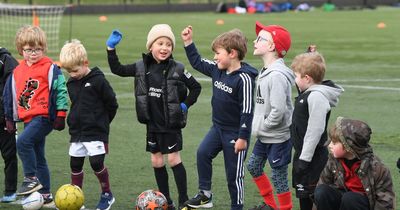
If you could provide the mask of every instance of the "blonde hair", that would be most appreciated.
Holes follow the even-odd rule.
[[[68,72],[78,66],[82,66],[87,60],[88,62],[87,54],[86,50],[79,40],[75,39],[74,38],[71,42],[64,45],[61,50],[59,58],[61,63],[62,68],[66,69]]]
[[[310,76],[314,81],[314,82],[319,84],[323,81],[326,69],[326,65],[325,60],[321,54],[317,52],[312,52],[310,53],[304,53],[296,56],[293,61],[291,67],[293,71],[299,73],[303,77],[306,75]]]
[[[23,55],[23,47],[27,45],[34,47],[35,46],[39,46],[43,48],[43,52],[47,52],[47,38],[45,33],[40,27],[36,26],[28,25],[24,25],[26,26],[23,26],[17,31],[15,39],[15,43],[17,50],[20,55]]]
[[[227,52],[231,52],[231,50],[236,50],[238,53],[238,58],[240,61],[243,60],[247,52],[247,39],[243,33],[238,29],[233,29],[233,30],[223,33],[216,37],[212,43],[212,50],[215,52],[218,48],[222,48],[226,50]]]

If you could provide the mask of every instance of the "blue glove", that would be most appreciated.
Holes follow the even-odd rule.
[[[116,48],[114,47],[119,43],[122,38],[122,33],[118,30],[113,30],[108,39],[106,43],[108,47],[112,48]]]
[[[186,104],[182,103],[180,104],[182,111],[186,113],[188,110],[188,106],[187,108]]]

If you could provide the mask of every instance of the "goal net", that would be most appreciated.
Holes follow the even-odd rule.
[[[14,52],[15,52],[15,37],[17,30],[21,27],[25,25],[32,25],[39,26],[45,31],[47,38],[48,54],[53,55],[57,55],[59,52],[59,38],[60,24],[63,13],[65,9],[65,5],[33,5],[11,4],[0,3],[0,23],[1,29],[0,35],[1,47],[5,47]]]

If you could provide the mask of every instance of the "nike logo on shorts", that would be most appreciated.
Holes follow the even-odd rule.
[[[178,144],[175,143],[174,145],[170,146],[168,146],[169,151],[170,150],[176,146]]]
[[[272,160],[272,163],[275,163],[279,161],[281,159],[275,159],[277,160]]]

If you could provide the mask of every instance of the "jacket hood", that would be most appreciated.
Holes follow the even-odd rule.
[[[253,67],[250,65],[244,62],[241,62],[241,68],[237,71],[242,72],[249,74],[249,75],[254,78],[257,77],[258,73],[258,70]]]
[[[270,65],[269,65],[267,69],[259,75],[259,79],[260,78],[267,76],[270,73],[274,71],[282,73],[287,79],[290,83],[292,85],[294,85],[295,81],[295,76],[292,70],[286,66],[283,59],[281,58],[279,58]]]
[[[91,78],[97,76],[103,76],[104,78],[104,73],[97,67],[93,67],[95,68],[92,68],[88,75],[86,75],[83,79]]]
[[[341,86],[334,84],[331,80],[328,80],[324,81],[320,84],[313,85],[304,92],[311,91],[318,91],[324,95],[328,100],[331,107],[335,107],[338,103],[339,101],[339,97],[344,90]]]
[[[6,54],[11,55],[11,54],[6,48],[0,47],[0,54]]]
[[[352,152],[357,158],[361,159],[370,154],[372,154],[372,148],[369,143],[372,132],[371,128],[365,122],[358,120],[349,119],[341,117],[338,117],[335,123],[335,128],[336,135],[344,146],[346,150]]]
[[[81,80],[81,81],[85,81],[89,79],[90,78],[94,77],[99,76],[105,77],[103,72],[97,67],[93,67],[95,68],[92,68],[90,72],[88,73],[90,74],[88,74],[82,78],[78,80],[71,78],[71,77],[69,78],[67,83],[71,83]]]

